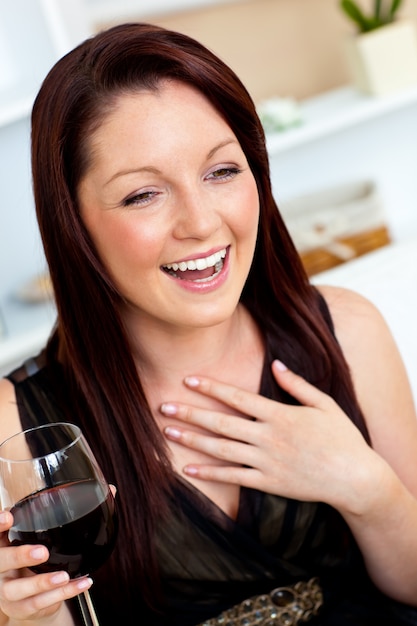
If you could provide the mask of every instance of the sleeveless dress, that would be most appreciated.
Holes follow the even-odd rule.
[[[163,600],[160,609],[151,610],[142,602],[140,588],[131,580],[129,591],[135,601],[124,599],[123,590],[117,592],[117,582],[107,574],[106,564],[95,574],[91,594],[98,613],[100,626],[113,626],[118,623],[128,626],[195,626],[252,596],[268,592],[274,588],[318,576],[324,593],[324,605],[319,616],[308,622],[311,626],[374,626],[417,625],[417,611],[389,599],[377,590],[367,575],[360,552],[345,522],[335,510],[322,503],[300,502],[242,487],[237,520],[232,520],[207,497],[178,476],[170,505],[170,517],[157,531],[157,552],[162,578]],[[61,420],[60,402],[63,398],[56,390],[55,377],[42,358],[30,361],[7,377],[14,385],[23,430],[39,423]],[[127,537],[121,537],[120,549],[126,549]]]

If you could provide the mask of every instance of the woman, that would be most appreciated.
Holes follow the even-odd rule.
[[[37,214],[55,293],[58,314],[56,327],[44,353],[0,382],[1,439],[36,423],[65,419],[80,425],[117,493],[121,532],[111,558],[94,576],[91,592],[102,626],[113,623],[180,626],[203,624],[374,624],[413,623],[417,592],[417,423],[404,366],[384,321],[370,303],[353,293],[334,288],[318,289],[311,286],[273,200],[263,133],[251,99],[234,73],[203,46],[183,35],[142,23],[113,27],[82,44],[57,63],[46,78],[34,105],[32,119],[32,165]],[[3,535],[0,562],[0,624],[74,625],[79,620],[71,601],[92,582],[88,577],[70,582],[64,572],[34,576],[27,568],[48,559],[47,549],[40,546],[9,547],[6,538],[12,515],[4,511],[0,519]]]

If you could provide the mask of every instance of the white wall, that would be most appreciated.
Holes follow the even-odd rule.
[[[2,298],[7,297],[24,282],[44,268],[44,260],[34,214],[30,167],[30,114],[32,103],[44,77],[56,60],[90,32],[89,24],[81,19],[82,13],[82,0],[13,0],[9,2],[2,2],[0,8],[0,52],[0,74],[8,79],[0,80],[0,311]]]
[[[2,128],[0,134],[0,187],[1,191],[0,214],[0,297],[9,293],[44,267],[43,253],[41,251],[40,240],[37,229],[33,204],[29,157],[29,120],[26,118]]]

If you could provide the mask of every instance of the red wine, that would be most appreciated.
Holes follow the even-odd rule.
[[[14,517],[14,524],[9,533],[9,540],[12,545],[33,544],[43,544],[49,549],[50,556],[47,562],[32,568],[36,573],[41,573],[59,570],[65,570],[73,577],[90,574],[104,563],[114,547],[117,529],[114,500],[110,492],[105,495],[101,484],[94,480],[88,480],[59,485],[39,491],[19,501],[11,511]]]

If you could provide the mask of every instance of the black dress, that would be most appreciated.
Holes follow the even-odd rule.
[[[309,622],[313,626],[386,626],[417,624],[417,610],[392,601],[378,591],[368,577],[360,553],[347,525],[336,511],[323,503],[301,502],[242,488],[237,519],[232,520],[210,500],[178,476],[175,485],[169,519],[157,530],[157,551],[162,577],[164,601],[158,610],[152,611],[141,601],[141,592],[134,580],[130,582],[134,603],[115,601],[112,591],[115,581],[107,577],[106,564],[94,576],[95,582],[91,590],[101,626],[129,625],[160,626],[194,626],[249,597],[270,591],[274,588],[318,576],[324,592],[324,605],[320,615]],[[23,428],[61,419],[60,400],[51,381],[51,370],[41,360],[29,363],[7,377],[14,383],[19,411]],[[122,537],[119,549],[126,549],[126,538]]]

